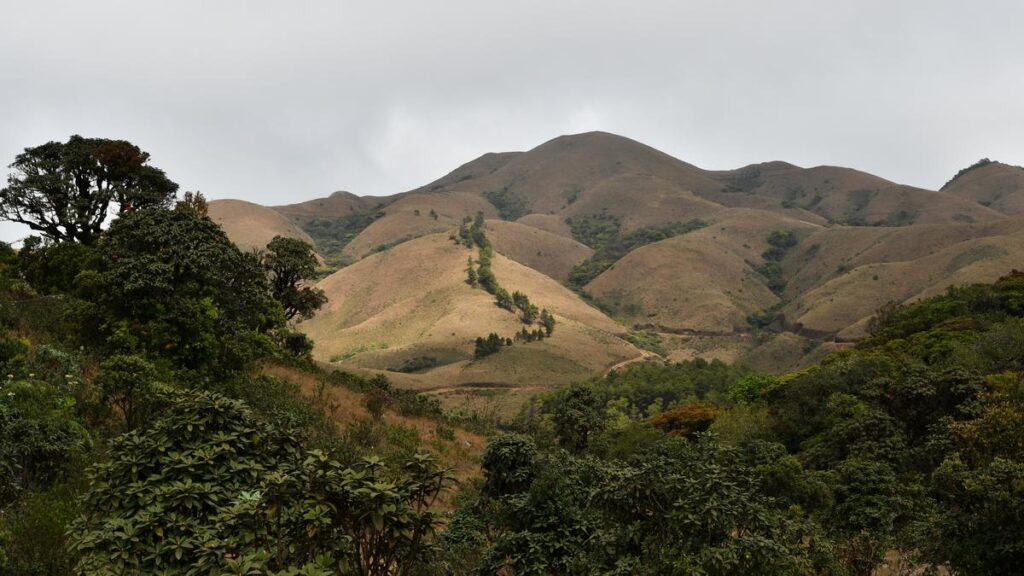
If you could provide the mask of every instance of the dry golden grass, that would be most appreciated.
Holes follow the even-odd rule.
[[[338,191],[325,198],[319,198],[294,204],[271,207],[294,222],[301,223],[311,219],[332,218],[342,217],[371,207],[376,204],[375,198],[357,196],[349,192]]]
[[[777,230],[816,230],[818,226],[777,214],[749,209],[732,209],[708,227],[634,250],[589,284],[585,289],[602,301],[616,304],[621,318],[632,324],[652,324],[670,331],[689,331],[708,334],[728,334],[747,331],[747,315],[775,304],[779,298],[764,285],[764,279],[753,269],[768,246],[765,239],[770,232]]]
[[[558,386],[588,376],[625,359],[641,355],[637,349],[616,336],[625,330],[554,280],[540,272],[497,254],[492,267],[502,287],[527,293],[538,306],[548,308],[558,321],[554,337],[541,342],[518,344],[479,361],[472,360],[474,338],[494,332],[511,337],[523,326],[516,316],[496,307],[492,296],[466,284],[466,259],[476,252],[454,244],[445,233],[426,236],[370,256],[326,278],[318,284],[331,300],[316,317],[297,325],[316,342],[315,358],[353,369],[379,371],[398,366],[405,360],[420,355],[431,355],[447,363],[422,374],[388,373],[398,384],[419,389],[485,384],[510,388]]]
[[[487,216],[496,216],[495,208],[480,196],[456,191],[448,192],[418,192],[405,195],[383,209],[386,215],[374,222],[354,238],[345,248],[344,253],[353,258],[362,258],[383,246],[432,233],[447,231],[457,226],[467,216],[473,216],[482,211]],[[431,209],[439,216],[435,219],[430,215]]]
[[[451,439],[443,438],[438,432],[439,422],[428,418],[406,416],[387,409],[381,419],[389,425],[415,429],[425,448],[436,455],[443,466],[452,468],[457,480],[463,481],[480,475],[479,459],[486,445],[486,437],[455,427]],[[335,422],[340,431],[358,421],[371,418],[364,406],[365,395],[341,386],[325,385],[317,375],[285,366],[270,364],[261,368],[262,373],[298,385],[302,394],[323,407],[325,411]]]
[[[837,333],[844,338],[861,337],[867,320],[880,306],[890,301],[910,301],[939,293],[952,285],[980,282],[992,282],[1012,270],[1024,267],[1024,230],[1018,228],[1016,233],[991,236],[963,241],[918,258],[909,260],[863,264],[800,295],[784,311],[788,319],[808,330]]]
[[[243,249],[263,249],[276,235],[299,239],[312,244],[312,240],[308,234],[273,209],[241,200],[213,200],[208,203],[208,213],[211,219],[218,223],[233,242]]]
[[[758,343],[739,357],[736,361],[757,370],[772,373],[782,373],[796,370],[817,363],[830,353],[840,349],[843,345],[830,342],[819,342],[788,332],[765,335],[766,340]]]
[[[574,267],[593,255],[592,249],[569,238],[517,222],[510,222],[499,220],[487,220],[486,233],[497,252],[511,259],[534,269],[556,280],[564,282]]]
[[[726,210],[723,206],[697,196],[677,183],[664,178],[648,174],[629,173],[610,177],[587,190],[578,201],[564,207],[562,213],[570,217],[605,212],[619,217],[624,231],[646,226],[675,222],[683,222],[698,218],[707,220]]]
[[[418,374],[387,373],[402,385],[431,391],[444,401],[505,413],[534,392],[597,373],[641,354],[620,338],[625,329],[560,285],[591,250],[573,240],[566,218],[605,213],[619,216],[624,229],[701,218],[709,227],[635,250],[591,282],[586,291],[614,306],[621,322],[661,330],[671,360],[702,357],[788,368],[813,360],[833,345],[811,346],[806,336],[853,338],[863,333],[866,321],[884,302],[910,300],[941,291],[950,284],[989,280],[1023,266],[1024,196],[1024,169],[996,163],[972,170],[938,193],[902,185],[856,170],[825,165],[806,169],[782,162],[768,162],[729,171],[706,171],[634,141],[604,132],[559,137],[525,152],[487,154],[414,191],[386,198],[360,198],[347,193],[275,209],[295,220],[339,216],[378,207],[386,213],[349,243],[346,254],[361,261],[320,282],[332,300],[317,318],[299,325],[317,341],[317,358],[364,371],[386,371],[418,356],[434,356],[442,365]],[[463,218],[479,211],[488,215],[488,232],[498,252],[494,269],[505,288],[522,290],[540,305],[553,309],[560,323],[553,340],[514,347],[480,361],[472,361],[473,338],[493,332],[508,336],[522,327],[513,316],[496,308],[491,297],[464,284],[466,257],[476,254],[445,239]],[[795,230],[802,241],[781,262],[787,286],[781,298],[770,291],[756,267],[761,264],[769,232]],[[806,332],[780,335],[764,343],[750,337],[747,316],[785,301],[785,320]],[[499,221],[486,193],[504,190],[521,198],[530,212],[515,222]],[[839,222],[876,224],[850,227]]]
[[[973,201],[986,206],[1003,214],[1011,215],[1024,214],[1024,168],[995,162],[970,171],[957,178],[947,186],[942,191],[958,197]]]
[[[480,194],[506,189],[524,198],[531,212],[542,214],[555,214],[577,202],[584,201],[596,186],[618,176],[627,175],[647,175],[665,182],[669,188],[694,192],[717,189],[720,185],[698,168],[633,140],[604,132],[592,132],[556,138],[526,152],[508,156],[505,162],[488,174],[484,174],[450,185],[454,189]],[[628,201],[629,188],[618,188]]]
[[[572,234],[570,226],[566,223],[564,217],[552,214],[538,214],[528,214],[520,218],[517,222],[561,236],[572,238]]]
[[[888,187],[872,189],[844,190],[830,195],[821,201],[815,211],[835,221],[845,222],[904,224],[963,223],[991,221],[1001,219],[1001,214],[977,203],[948,194],[899,185],[893,185]]]

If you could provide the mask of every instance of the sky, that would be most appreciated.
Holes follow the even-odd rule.
[[[78,135],[131,140],[152,155],[151,161],[187,190],[200,190],[209,198],[239,198],[269,205],[295,202],[346,190],[361,195],[388,195],[417,187],[488,151],[527,150],[561,134],[603,130],[631,137],[705,169],[726,169],[773,159],[807,166],[827,164],[855,167],[901,183],[936,189],[961,168],[982,157],[1024,165],[1024,1],[809,0],[541,1],[218,1],[0,0],[0,162],[5,168],[23,148]],[[22,228],[3,222],[0,239],[10,241],[25,235]]]

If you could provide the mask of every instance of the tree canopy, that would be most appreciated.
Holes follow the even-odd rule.
[[[161,170],[148,164],[150,155],[128,141],[74,136],[64,143],[54,141],[24,150],[9,167],[14,171],[8,176],[7,187],[0,189],[0,218],[23,224],[55,241],[74,241],[90,245],[97,240],[111,209],[116,207],[117,214],[126,214],[138,209],[168,205],[178,188]]]
[[[240,251],[211,219],[189,209],[146,209],[127,214],[113,223],[99,245],[103,263],[101,270],[79,276],[80,294],[98,307],[91,312],[98,317],[96,324],[112,351],[126,353],[144,352],[170,358],[190,369],[234,368],[256,352],[252,347],[260,345],[260,335],[282,326],[284,317],[281,307],[272,296],[266,275],[257,255]]]
[[[301,240],[279,236],[275,236],[267,245],[267,249],[263,256],[263,264],[270,276],[271,288],[275,298],[282,304],[287,321],[295,317],[309,318],[328,300],[322,290],[308,286],[302,286],[302,282],[313,278],[316,270],[317,260],[312,246]]]

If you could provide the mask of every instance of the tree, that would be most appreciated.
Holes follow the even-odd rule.
[[[78,280],[80,294],[95,305],[92,317],[81,322],[83,327],[98,330],[111,352],[147,354],[171,359],[178,367],[196,370],[235,370],[268,351],[271,342],[265,335],[284,324],[284,313],[272,296],[265,271],[256,255],[240,251],[214,222],[189,210],[146,209],[128,214],[114,221],[98,246],[105,265],[101,271],[80,274]]]
[[[175,209],[180,210],[193,210],[197,215],[204,216],[208,216],[208,204],[204,196],[201,192],[192,192],[188,191],[183,194],[183,199],[176,203]]]
[[[207,392],[167,390],[159,400],[166,406],[163,417],[146,430],[125,434],[114,441],[106,459],[94,469],[94,479],[83,501],[84,512],[70,530],[79,559],[77,573],[189,574],[258,574],[298,568],[320,568],[328,571],[286,572],[290,574],[353,574],[380,576],[395,574],[395,567],[418,559],[425,553],[438,518],[430,508],[450,478],[426,455],[414,455],[396,475],[387,474],[382,460],[368,457],[355,468],[347,468],[320,451],[305,451],[292,435],[264,421],[242,402]],[[251,570],[236,570],[243,563]]]
[[[513,310],[514,306],[512,298],[504,288],[498,287],[495,292],[495,302],[498,307],[509,311]]]
[[[5,508],[17,499],[23,491],[41,491],[63,477],[71,468],[75,458],[88,444],[89,436],[75,416],[72,398],[58,387],[41,381],[9,380],[3,386],[3,395],[0,401],[0,508]]]
[[[769,375],[755,374],[750,374],[741,378],[729,391],[729,399],[738,404],[755,404],[759,402],[763,393],[777,383],[777,378]]]
[[[537,306],[531,303],[529,303],[521,310],[522,314],[521,318],[524,323],[528,325],[533,324],[537,320],[538,314],[538,310]]]
[[[310,318],[327,300],[323,290],[307,286],[301,286],[302,282],[314,277],[317,263],[316,256],[311,245],[301,240],[279,236],[275,236],[267,245],[267,251],[263,255],[263,264],[270,275],[271,287],[274,298],[282,304],[286,320],[290,320],[296,316],[303,318]]]
[[[8,176],[8,186],[0,191],[0,218],[23,224],[55,241],[73,241],[91,245],[98,239],[110,208],[116,205],[119,215],[148,207],[167,206],[179,187],[161,170],[148,164],[150,155],[127,141],[89,138],[74,135],[65,143],[51,142],[24,150],[9,167],[14,171]]]
[[[540,321],[544,329],[547,336],[550,337],[553,333],[555,326],[556,322],[554,317],[546,308],[541,310],[540,317]]]
[[[471,286],[476,287],[478,283],[478,275],[474,267],[474,263],[472,257],[468,257],[467,262],[467,283]]]
[[[481,459],[481,466],[485,476],[484,493],[494,497],[523,492],[528,489],[534,474],[534,460],[537,454],[536,445],[530,437],[519,434],[502,434],[489,441]]]
[[[593,391],[587,386],[577,384],[570,387],[558,400],[553,412],[556,433],[562,446],[576,452],[581,452],[587,447],[590,437],[602,429],[604,422],[597,398]]]
[[[706,402],[692,402],[662,412],[650,420],[650,424],[665,431],[670,435],[686,437],[694,437],[699,433],[706,431],[722,411],[713,404]]]
[[[483,248],[489,244],[484,233],[484,227],[485,223],[484,216],[482,211],[478,211],[472,223],[470,230],[471,237],[473,242],[474,243],[481,248]]]
[[[101,364],[101,371],[94,381],[104,401],[118,408],[124,418],[128,429],[133,429],[138,423],[141,409],[153,390],[157,378],[155,366],[139,356],[129,355],[114,355]]]
[[[507,345],[506,340],[495,333],[491,333],[485,338],[481,337],[477,337],[475,343],[474,358],[479,359],[498,352],[503,346]]]

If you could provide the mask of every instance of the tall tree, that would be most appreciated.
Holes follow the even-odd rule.
[[[169,359],[182,368],[219,371],[240,369],[250,359],[262,353],[263,335],[284,325],[282,306],[273,299],[267,276],[257,255],[239,250],[216,223],[190,209],[149,209],[128,214],[114,221],[97,246],[105,263],[103,271],[80,274],[77,280],[81,296],[97,305],[96,318],[82,325],[98,327],[112,350],[120,353],[156,355]]]
[[[316,256],[311,245],[300,240],[276,235],[267,246],[267,251],[263,256],[263,263],[271,277],[271,286],[274,297],[282,304],[286,319],[290,320],[296,316],[308,319],[328,300],[322,290],[307,286],[302,286],[303,282],[313,278],[317,263]]]
[[[13,171],[8,177],[8,186],[0,190],[0,219],[22,223],[56,241],[75,241],[90,245],[96,241],[111,210],[116,205],[118,215],[152,206],[168,206],[179,186],[167,178],[163,171],[147,164],[151,155],[127,141],[80,137],[75,134],[66,143],[52,142],[25,149],[10,166]]]

